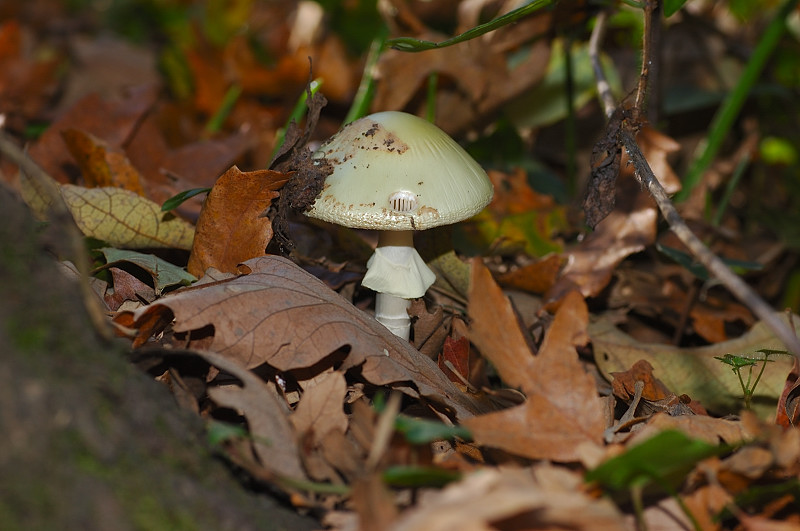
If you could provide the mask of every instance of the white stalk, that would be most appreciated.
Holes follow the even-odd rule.
[[[427,266],[414,248],[412,231],[382,231],[379,235],[378,248],[367,264],[368,270],[361,284],[377,292],[375,318],[396,335],[408,341],[410,334],[410,319],[407,312],[411,299],[421,297],[435,280],[435,275]]]

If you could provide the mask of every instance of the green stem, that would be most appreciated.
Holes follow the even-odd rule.
[[[693,162],[689,168],[685,177],[682,190],[675,196],[678,201],[686,199],[698,184],[702,176],[716,156],[753,86],[759,78],[765,65],[775,48],[786,26],[786,19],[798,4],[798,0],[786,0],[770,22],[754,51],[733,91],[726,98],[713,119],[707,140],[699,145]]]
[[[388,33],[388,29],[384,26],[379,33],[373,40],[370,46],[366,60],[361,80],[352,104],[345,118],[343,124],[349,123],[367,114],[373,98],[375,90],[375,78],[374,80],[375,67],[384,49]]]
[[[220,131],[225,120],[229,116],[232,109],[241,94],[242,90],[239,85],[232,85],[227,91],[219,107],[213,116],[209,120],[205,127],[205,132],[211,134]]]
[[[435,123],[436,113],[436,98],[438,83],[438,72],[432,72],[428,77],[426,101],[426,118],[430,123]]]

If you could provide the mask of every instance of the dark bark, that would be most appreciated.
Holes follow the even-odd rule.
[[[267,495],[252,493],[235,480],[229,469],[205,446],[200,419],[178,408],[168,391],[125,361],[125,344],[103,343],[93,331],[74,283],[60,273],[42,241],[58,242],[56,226],[42,231],[18,200],[0,186],[0,428],[0,529],[210,529],[281,529],[300,530],[320,527]]]

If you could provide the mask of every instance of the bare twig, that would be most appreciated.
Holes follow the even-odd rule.
[[[632,133],[624,125],[620,132],[620,139],[634,169],[636,177],[649,191],[671,229],[702,265],[714,276],[736,297],[744,304],[749,307],[758,318],[763,321],[794,355],[800,358],[800,341],[792,329],[778,317],[776,312],[746,283],[734,273],[695,236],[680,216],[663,188],[655,176],[638,146]]]
[[[65,232],[68,247],[67,252],[78,272],[78,284],[87,312],[96,331],[103,340],[110,340],[114,337],[113,330],[88,281],[89,264],[87,258],[83,235],[75,224],[71,214],[58,188],[57,182],[43,170],[4,132],[0,130],[0,153],[18,166],[20,171],[34,182],[37,190],[44,195],[50,206],[49,216],[52,223],[62,228]]]

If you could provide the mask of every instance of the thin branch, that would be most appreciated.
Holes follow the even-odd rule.
[[[751,309],[758,318],[763,321],[794,355],[800,358],[800,341],[792,329],[780,319],[774,309],[765,302],[752,288],[733,272],[694,235],[676,210],[665,190],[656,178],[637,144],[631,131],[623,126],[619,137],[634,169],[636,177],[649,191],[671,229],[702,265],[726,287],[734,296]]]

